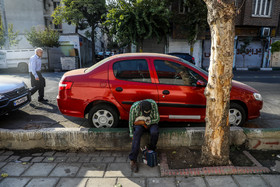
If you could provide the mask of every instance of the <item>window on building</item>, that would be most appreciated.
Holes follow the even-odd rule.
[[[179,14],[185,14],[185,9],[184,0],[180,0],[178,1],[179,5]]]
[[[252,16],[259,17],[271,17],[272,1],[273,0],[253,0],[253,3]]]

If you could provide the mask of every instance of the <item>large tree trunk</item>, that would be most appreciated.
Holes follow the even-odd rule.
[[[229,142],[230,130],[228,122],[228,117],[230,101],[230,95],[232,76],[233,78],[232,71],[234,46],[235,26],[235,11],[234,0],[204,0],[207,6],[208,12],[208,22],[211,32],[211,52],[209,72],[208,83],[205,91],[205,95],[207,99],[206,116],[206,127],[204,144],[202,148],[202,156],[201,160],[203,164],[210,165],[229,165]]]

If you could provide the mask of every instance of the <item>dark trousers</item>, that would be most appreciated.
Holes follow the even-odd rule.
[[[38,100],[45,98],[44,97],[44,91],[45,83],[45,79],[42,75],[41,72],[38,71],[37,74],[39,78],[39,80],[36,80],[33,74],[30,72],[31,81],[31,85],[32,87],[30,91],[31,91],[31,95],[33,95],[37,90],[39,95]]]
[[[146,130],[143,126],[139,125],[140,126],[134,126],[134,131],[132,145],[132,150],[130,154],[129,155],[130,160],[137,161],[138,153],[139,153],[141,137],[145,130]],[[159,135],[158,126],[158,124],[152,124],[149,129],[151,138],[150,140],[150,144],[148,148],[150,150],[155,150]]]

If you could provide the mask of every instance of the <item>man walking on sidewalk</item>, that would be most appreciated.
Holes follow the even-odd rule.
[[[41,102],[46,102],[49,100],[45,99],[44,100],[44,96],[45,78],[42,76],[41,71],[41,60],[43,53],[43,49],[39,48],[36,48],[35,51],[35,55],[34,55],[30,58],[29,67],[29,71],[31,79],[31,86],[32,88],[30,90],[32,96],[38,89],[39,98],[38,96],[38,101]]]
[[[157,105],[155,101],[151,99],[145,99],[147,100],[138,101],[134,103],[130,109],[129,122],[129,127],[130,135],[133,139],[132,144],[132,149],[130,154],[129,155],[131,170],[134,172],[138,172],[137,158],[139,153],[141,136],[145,130],[149,130],[151,138],[150,140],[150,144],[148,148],[150,150],[155,150],[158,139],[159,134],[158,127],[158,123],[160,119]]]

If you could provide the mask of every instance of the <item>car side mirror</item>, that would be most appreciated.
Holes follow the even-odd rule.
[[[201,80],[197,80],[196,85],[197,86],[201,87],[205,87],[206,85],[206,83],[205,82]]]

